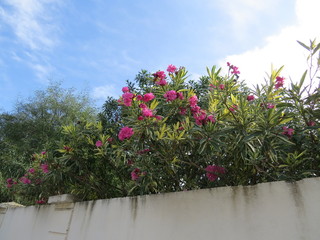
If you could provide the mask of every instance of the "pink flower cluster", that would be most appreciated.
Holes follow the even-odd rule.
[[[167,72],[171,73],[175,73],[177,69],[177,67],[171,64],[167,67]]]
[[[131,137],[134,133],[133,129],[126,126],[124,127],[123,127],[120,131],[118,135],[119,140],[124,141],[122,140],[128,139],[132,138]]]
[[[65,145],[65,146],[62,148],[68,152],[71,152],[73,149],[70,147]]]
[[[247,101],[253,101],[255,99],[254,95],[248,95],[247,97]]]
[[[239,72],[238,67],[235,66],[230,64],[231,63],[227,62],[227,65],[231,71],[231,74],[235,74],[236,75],[240,74],[240,70]]]
[[[95,147],[99,147],[103,146],[103,144],[101,140],[97,140],[99,141],[96,141],[95,145],[97,146]]]
[[[144,172],[140,172],[142,171],[138,168],[135,168],[131,173],[131,178],[134,182],[135,181],[139,179],[139,177],[144,176],[148,173]]]
[[[261,102],[260,107],[264,108],[271,109],[275,108],[275,105],[271,103],[262,103]]]
[[[190,107],[195,107],[197,105],[198,101],[198,99],[196,95],[194,95],[190,97],[189,100]]]
[[[168,91],[163,95],[165,99],[166,97],[167,102],[171,101],[175,101],[173,100],[178,99],[183,100],[184,98],[183,94],[181,92],[177,92],[174,90],[169,90],[171,91]]]
[[[142,96],[140,95],[137,96],[137,100],[145,102],[148,102],[154,99],[155,97],[153,93],[147,93]]]
[[[307,122],[307,125],[310,126],[315,126],[316,124],[316,122],[314,121],[311,121]]]
[[[229,111],[234,112],[238,109],[238,106],[234,104],[235,105],[232,105],[229,109]]]
[[[7,184],[7,188],[10,188],[14,185],[18,183],[11,178],[9,178],[6,180]]]
[[[125,92],[125,94],[124,92],[122,96],[123,104],[126,106],[130,106],[132,105],[132,101],[134,97],[134,94],[130,92]]]
[[[205,169],[206,171],[206,175],[209,180],[210,181],[212,182],[216,180],[221,174],[225,174],[226,172],[225,168],[221,167],[222,166],[213,165],[208,165]]]
[[[153,74],[154,78],[155,76],[155,83],[158,85],[163,86],[167,85],[165,72],[163,71],[159,71]]]
[[[152,110],[146,107],[147,108],[142,108],[142,116],[145,117],[152,117],[153,115],[153,114]]]
[[[36,203],[37,204],[45,204],[46,202],[46,200],[44,199],[39,199],[41,200],[37,200]]]
[[[196,95],[194,95],[189,98],[189,103],[191,110],[192,113],[195,120],[196,124],[200,126],[205,124],[209,122],[213,122],[212,123],[216,122],[216,121],[213,115],[207,115],[206,111],[202,109],[197,105],[198,101],[198,99]]]
[[[283,87],[284,83],[284,77],[281,77],[277,76],[276,79],[275,89],[280,89],[278,88]]]
[[[31,180],[25,176],[24,176],[19,179],[21,183],[22,182],[24,184],[31,184]]]
[[[202,109],[198,106],[196,104],[196,106],[191,108],[191,111],[195,120],[196,124],[200,126],[203,125],[207,124],[208,122],[215,123],[216,121],[213,115],[207,115],[206,111]]]
[[[283,128],[283,130],[282,134],[290,138],[290,136],[291,138],[294,132],[294,129],[286,127],[287,126],[283,126],[282,130]]]
[[[41,164],[40,167],[44,173],[48,173],[49,171],[48,167],[49,168],[48,164],[44,163],[45,164]]]

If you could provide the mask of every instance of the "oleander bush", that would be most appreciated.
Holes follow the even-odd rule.
[[[265,83],[252,89],[242,82],[239,68],[227,62],[226,74],[222,74],[222,69],[215,66],[207,70],[208,75],[201,77],[199,81],[188,81],[188,74],[186,68],[169,65],[166,71],[158,71],[152,74],[142,70],[133,82],[122,88],[123,93],[118,100],[108,98],[99,117],[101,121],[97,122],[82,121],[62,127],[62,136],[57,149],[48,149],[44,152],[33,155],[34,159],[24,175],[15,179],[11,178],[7,179],[6,193],[24,203],[44,203],[49,195],[64,193],[73,193],[83,200],[168,192],[223,186],[247,185],[280,180],[293,181],[308,177],[320,176],[319,132],[320,108],[320,93],[318,71],[320,66],[319,53],[320,44],[310,40],[310,45],[299,43],[308,50],[310,67],[302,76],[297,83],[284,78],[281,74],[282,68],[272,70]]]

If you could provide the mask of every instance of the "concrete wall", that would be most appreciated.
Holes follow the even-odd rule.
[[[259,184],[255,186],[241,187],[225,187],[192,191],[128,198],[110,199],[85,202],[52,204],[43,206],[33,206],[22,208],[9,208],[0,212],[0,240],[88,240],[107,240],[111,239],[120,240],[162,240],[166,239],[183,240],[205,240],[209,239],[230,240],[265,240],[269,239],[282,240],[296,240],[300,239],[313,240],[320,240],[320,178],[310,178],[295,183],[277,182]]]

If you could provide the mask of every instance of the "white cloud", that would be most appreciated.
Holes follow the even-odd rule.
[[[99,86],[94,88],[92,94],[93,98],[98,99],[106,100],[107,97],[111,97],[118,98],[119,94],[120,94],[116,88],[115,85],[111,85],[109,84],[107,85]]]
[[[48,65],[38,64],[29,64],[30,66],[35,72],[37,79],[40,80],[41,83],[47,83],[49,82],[49,78],[50,74],[51,73],[53,68],[52,67]]]
[[[6,7],[0,6],[0,18],[12,28],[15,34],[20,41],[31,49],[34,50],[45,49],[49,49],[55,45],[57,40],[55,36],[56,26],[53,22],[53,18],[50,11],[51,7],[59,1],[55,0],[41,0],[43,1],[35,0],[4,0],[4,3],[8,6]]]
[[[230,17],[231,21],[231,27],[234,34],[234,37],[240,39],[244,38],[250,28],[259,18],[261,13],[272,12],[272,8],[277,7],[279,0],[232,0],[224,1],[226,0],[219,0],[218,3],[220,9]]]
[[[40,82],[47,83],[49,75],[53,69],[48,62],[46,55],[47,51],[52,49],[58,44],[58,26],[54,20],[54,16],[57,12],[54,10],[61,2],[61,0],[3,0],[0,4],[0,20],[2,20],[2,24],[5,24],[11,28],[16,38],[14,39],[10,39],[10,41],[17,41],[19,47],[15,50],[11,52],[10,57],[21,64],[25,63],[33,70],[35,75]]]
[[[300,46],[296,41],[297,40],[308,43],[309,39],[317,38],[320,42],[320,29],[318,25],[320,21],[320,16],[318,12],[320,8],[320,2],[317,0],[296,0],[296,8],[297,24],[283,28],[279,34],[268,37],[264,46],[252,49],[241,54],[228,56],[218,63],[222,66],[225,66],[225,62],[228,61],[237,66],[238,66],[241,72],[241,78],[244,78],[249,85],[252,84],[262,83],[266,72],[270,73],[271,65],[272,63],[276,69],[284,65],[285,67],[282,75],[289,79],[290,76],[294,82],[298,81],[307,67],[306,61],[307,51]]]

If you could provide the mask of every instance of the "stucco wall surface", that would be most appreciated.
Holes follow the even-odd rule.
[[[209,239],[230,240],[265,240],[269,239],[290,240],[320,240],[320,178],[309,178],[294,183],[280,182],[265,183],[252,186],[225,187],[137,197],[99,200],[95,201],[45,205],[20,208],[8,209],[0,213],[0,240],[16,240],[20,239],[29,240],[103,240],[107,239],[122,240],[162,240],[166,239],[183,240],[205,240]]]

